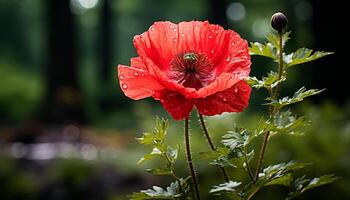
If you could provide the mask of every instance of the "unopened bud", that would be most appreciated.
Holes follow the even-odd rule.
[[[282,31],[286,26],[288,22],[288,20],[286,16],[282,13],[280,12],[278,12],[274,14],[271,18],[271,26],[277,31],[279,32],[277,33],[282,33]]]

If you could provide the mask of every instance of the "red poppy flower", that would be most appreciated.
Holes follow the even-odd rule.
[[[209,24],[208,22],[192,21],[190,22],[183,22],[176,24],[169,22],[156,22],[151,26],[149,30],[140,35],[135,36],[133,42],[139,56],[131,59],[131,67],[120,65],[118,67],[118,73],[120,85],[125,95],[132,99],[137,100],[150,97],[160,101],[164,107],[172,116],[176,120],[187,118],[194,106],[196,107],[201,114],[209,116],[223,113],[224,112],[240,112],[248,106],[251,89],[244,79],[249,76],[251,63],[249,54],[247,41],[243,39],[235,32],[231,30],[224,30],[221,26]]]

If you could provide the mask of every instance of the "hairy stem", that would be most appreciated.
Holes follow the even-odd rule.
[[[206,137],[210,147],[212,151],[216,151],[216,149],[212,141],[207,128],[203,117],[198,111],[198,114],[201,126],[204,133]],[[225,171],[224,167],[217,165],[217,166],[220,170],[224,178],[225,182],[229,182],[229,178],[226,171]]]
[[[197,200],[200,200],[199,187],[195,171],[193,164],[191,153],[190,144],[189,127],[189,120],[188,118],[184,120],[185,125],[184,126],[184,134],[186,150],[187,160],[191,176],[192,181],[193,183],[196,196]]]
[[[276,87],[274,91],[273,92],[271,87],[271,90],[270,95],[272,99],[277,99],[279,95],[280,83],[281,80],[284,73],[283,53],[282,33],[279,33],[279,60],[278,65],[279,63],[278,78]],[[265,135],[261,148],[258,160],[255,175],[255,179],[254,177],[255,183],[258,179],[258,176],[261,169],[266,148],[270,134],[270,131],[267,131]],[[279,108],[276,106],[277,107],[272,107],[271,105],[270,109],[269,118],[272,119],[273,115],[277,112]]]

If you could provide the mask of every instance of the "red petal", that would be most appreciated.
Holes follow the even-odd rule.
[[[204,98],[214,94],[218,92],[220,92],[232,87],[234,85],[238,82],[242,80],[241,79],[240,77],[235,75],[236,74],[223,73],[218,77],[211,83],[209,85],[198,90],[193,93],[189,93],[185,96],[188,98]]]
[[[145,70],[137,68],[125,66],[123,65],[119,65],[118,67],[118,71],[119,83],[121,88],[125,95],[132,99],[137,100],[151,96],[155,93],[155,91],[164,89],[164,87],[152,76]]]
[[[221,92],[216,93],[204,99],[198,99],[196,106],[200,113],[204,115],[210,116],[220,114],[224,112],[240,112],[248,106],[251,89],[249,85],[245,81],[241,81],[237,83],[237,84],[230,88]]]
[[[168,90],[164,90],[160,92],[155,94],[154,97],[156,100],[160,100],[163,106],[170,114],[175,120],[179,120],[188,118],[189,114],[191,111],[194,105],[194,101],[192,100],[187,99],[178,93]]]
[[[157,66],[161,69],[165,69],[168,68],[170,61],[177,53],[177,41],[174,39],[177,39],[177,35],[175,38],[175,33],[177,33],[177,25],[167,21],[165,22],[156,22],[151,26],[149,30],[140,35],[134,36],[134,45],[140,57],[146,57],[152,60],[156,66]]]
[[[226,47],[220,47],[228,50],[224,52],[222,52],[222,57],[216,63],[217,74],[220,74],[224,72],[238,72],[242,74],[246,74],[246,76],[248,76],[250,72],[250,66],[251,64],[250,57],[248,49],[248,42],[240,37],[237,33],[231,30],[227,30],[226,33],[229,39],[225,42]]]

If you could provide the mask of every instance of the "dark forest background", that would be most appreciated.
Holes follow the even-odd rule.
[[[287,137],[271,146],[271,161],[278,159],[283,160],[293,156],[316,164],[310,170],[310,174],[334,173],[343,178],[334,185],[326,186],[323,192],[314,192],[303,199],[345,199],[349,192],[350,143],[350,109],[348,76],[345,58],[346,47],[340,40],[342,35],[338,26],[340,5],[330,1],[302,0],[281,1],[277,0],[135,0],[0,0],[0,189],[0,199],[75,199],[79,196],[83,199],[124,199],[126,193],[161,181],[142,174],[142,168],[134,164],[144,150],[136,146],[134,139],[141,132],[152,128],[155,115],[169,117],[163,110],[158,102],[148,99],[136,102],[125,97],[119,88],[115,68],[119,64],[129,65],[129,59],[136,55],[132,42],[134,35],[144,32],[154,21],[167,20],[175,22],[194,20],[206,20],[237,32],[249,41],[263,42],[267,33],[272,32],[269,21],[272,14],[280,10],[287,15],[289,22],[287,29],[292,31],[292,39],[286,48],[291,51],[303,46],[313,49],[336,52],[333,55],[295,69],[282,93],[286,95],[303,86],[310,88],[327,88],[324,92],[296,109],[301,113],[306,114],[315,121],[304,141],[297,139],[292,146]],[[250,109],[242,114],[209,120],[213,127],[218,126],[224,131],[233,118],[243,124],[253,121],[265,109],[261,105],[266,94],[262,92],[253,92]],[[252,76],[262,76],[269,68],[264,59],[253,57]],[[279,199],[284,190],[276,189],[276,195],[262,192],[262,198]],[[174,122],[174,131],[181,123]],[[202,178],[210,180],[209,175]]]

